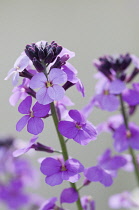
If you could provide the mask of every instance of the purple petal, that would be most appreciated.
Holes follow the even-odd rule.
[[[39,118],[44,117],[49,113],[50,109],[50,105],[48,104],[49,105],[44,105],[40,104],[37,102],[36,102],[32,109],[33,111],[34,116],[37,117],[41,117]]]
[[[78,133],[77,134],[73,139],[73,140],[82,145],[86,145],[92,140],[94,139],[90,138],[90,136],[86,131],[78,129]]]
[[[124,157],[120,156],[115,156],[113,157],[103,165],[103,169],[104,168],[107,170],[116,170],[124,166],[125,164],[126,166],[127,161]]]
[[[81,81],[79,80],[76,84],[76,88],[78,91],[79,92],[82,94],[82,97],[85,97],[85,90],[83,85]]]
[[[67,77],[66,73],[62,71],[62,70],[57,68],[53,68],[53,70],[52,68],[49,74],[49,81],[52,81],[53,84],[62,84],[66,82],[67,81]]]
[[[42,73],[38,73],[34,75],[30,81],[30,88],[34,89],[44,87],[47,81],[46,76],[45,77],[44,73],[40,72]]]
[[[16,91],[18,92],[15,92],[10,96],[9,101],[12,106],[15,106],[16,104],[19,100],[21,95],[20,91]]]
[[[61,100],[64,96],[65,92],[64,88],[58,85],[53,85],[53,87],[49,87],[47,90],[48,96],[52,99],[57,101]]]
[[[85,116],[84,118],[83,114],[79,113],[81,112],[77,110],[70,110],[69,112],[69,116],[74,120],[77,122],[81,123],[85,123],[86,121]]]
[[[72,158],[73,159],[68,159],[65,163],[65,165],[69,172],[70,171],[76,173],[78,173],[83,172],[84,168],[84,166],[80,163],[81,162],[77,160]]]
[[[59,172],[61,168],[61,164],[60,161],[57,160],[53,158],[47,157],[49,158],[44,159],[41,164],[41,168],[40,169],[43,174],[50,176],[54,174]]]
[[[18,111],[23,114],[30,114],[30,110],[32,102],[32,98],[33,97],[29,96],[25,98],[20,104],[18,108]]]
[[[32,134],[37,135],[42,132],[43,128],[44,128],[44,124],[42,120],[42,119],[35,117],[33,117],[29,119],[27,127],[28,132]]]
[[[61,194],[60,198],[60,202],[63,203],[72,203],[77,201],[78,199],[78,192],[73,188],[66,188],[68,189],[64,189]]]
[[[101,177],[100,182],[106,187],[107,187],[111,186],[113,182],[112,177],[112,176],[104,171],[102,171],[102,179]]]
[[[27,115],[23,116],[17,123],[16,126],[16,130],[20,132],[25,126],[27,123],[30,117],[29,115]]]
[[[124,82],[118,79],[115,80],[110,83],[109,90],[111,94],[118,94],[122,93],[122,92],[125,88],[126,86]]]
[[[126,101],[129,105],[133,106],[139,104],[139,92],[135,90],[130,89],[128,90],[127,88],[126,92],[125,90],[122,96],[124,101]]]
[[[77,182],[80,178],[80,175],[79,174],[75,174],[74,172],[67,171],[63,171],[62,175],[62,179],[65,180],[69,181],[69,182],[73,183]]]
[[[40,210],[47,210],[54,209],[55,205],[55,202],[58,200],[56,199],[58,198],[55,197],[51,198],[44,202],[41,207]]]
[[[60,172],[55,174],[54,174],[50,176],[47,176],[45,180],[48,185],[53,186],[61,184],[63,181],[62,176],[62,172]]]
[[[47,92],[47,88],[45,87],[41,88],[36,94],[36,98],[39,103],[45,105],[50,103],[53,102],[53,99],[50,98]]]
[[[30,141],[28,145],[27,143],[27,146],[25,148],[19,149],[13,152],[13,156],[16,157],[17,157],[29,151],[34,143],[35,143],[38,138],[37,136],[33,136]]]
[[[61,134],[66,137],[70,139],[74,138],[77,134],[78,132],[78,130],[73,122],[67,121],[60,121],[58,125],[58,129]]]
[[[119,101],[116,96],[112,95],[103,95],[103,97],[99,99],[101,100],[100,104],[101,102],[101,108],[108,111],[113,111],[117,110],[119,105]]]
[[[20,73],[22,71],[28,66],[29,62],[29,58],[25,55],[20,54],[22,55],[19,57],[18,58],[15,63],[14,66],[14,68],[18,68],[17,67],[19,68],[18,72],[20,69]]]
[[[13,86],[16,86],[18,82],[19,78],[19,72],[14,72],[13,76],[12,81]]]
[[[91,139],[91,140],[95,140],[97,135],[97,133],[95,127],[89,122],[85,122],[87,123],[83,126],[82,127],[84,131],[88,133]]]
[[[85,169],[84,174],[86,178],[90,181],[96,182],[102,180],[103,172],[103,171],[100,167],[96,166],[95,167],[91,167],[87,169]]]

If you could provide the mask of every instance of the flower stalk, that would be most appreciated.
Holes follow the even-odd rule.
[[[68,158],[68,153],[66,145],[66,143],[63,136],[59,133],[58,128],[58,121],[59,123],[55,107],[54,102],[52,102],[51,105],[51,112],[53,120],[56,130],[60,144],[64,160],[66,161]],[[78,196],[79,196],[77,201],[76,202],[76,203],[78,210],[82,210],[81,202],[79,192],[78,192]],[[75,183],[70,183],[71,187],[73,188],[77,191],[78,191],[76,185]]]
[[[133,149],[130,147],[129,148],[129,152],[132,157],[132,161],[134,165],[135,170],[135,174],[138,185],[139,187],[139,169],[137,161],[136,156]],[[121,93],[119,96],[120,99],[121,111],[124,121],[124,123],[126,127],[127,131],[129,131],[128,120],[128,119],[125,109],[123,99]]]

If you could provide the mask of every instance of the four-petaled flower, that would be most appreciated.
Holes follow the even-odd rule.
[[[90,181],[95,182],[99,182],[103,184],[103,185],[107,187],[113,184],[113,180],[112,178],[116,175],[117,170],[122,167],[127,163],[127,161],[124,157],[116,155],[112,157],[111,156],[111,152],[108,148],[100,158],[99,156],[98,165],[93,167],[92,167],[85,169],[85,170],[84,174],[86,178]]]
[[[40,169],[43,174],[46,175],[46,180],[45,178],[46,183],[52,186],[58,185],[62,183],[64,179],[70,182],[74,183],[78,181],[80,177],[79,173],[84,171],[84,166],[77,160],[72,158],[65,161],[64,161],[62,157],[57,157],[57,159],[56,159],[53,157],[49,157],[45,159],[44,159],[41,164],[41,168]]]
[[[77,110],[70,110],[69,112],[69,116],[74,120],[72,121],[60,121],[58,125],[59,132],[64,136],[70,139],[72,139],[78,143],[82,145],[84,145],[88,144],[91,140],[95,140],[97,134],[95,129],[93,125],[84,118],[83,114]]]
[[[46,77],[44,73],[39,73],[33,76],[33,77],[30,82],[30,87],[33,89],[40,88],[40,89],[36,94],[36,98],[39,103],[45,105],[50,103],[54,101],[55,100],[57,101],[62,99],[64,96],[64,94],[65,92],[63,87],[58,84],[60,84],[65,83],[67,79],[67,75],[62,70],[57,68],[52,68],[48,76]]]
[[[17,123],[16,125],[16,129],[17,131],[21,131],[25,126],[27,123],[27,129],[29,133],[36,135],[42,132],[43,128],[44,128],[44,124],[42,119],[39,119],[47,116],[50,110],[50,105],[45,105],[39,104],[37,101],[35,104],[32,108],[32,110],[31,111],[32,98],[33,97],[29,96],[23,100],[20,104],[18,108],[18,111],[22,114],[27,114],[21,118]]]

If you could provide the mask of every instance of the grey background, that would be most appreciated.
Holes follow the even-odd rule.
[[[70,61],[75,66],[78,71],[78,75],[85,87],[86,93],[86,97],[82,98],[78,92],[71,88],[67,93],[76,104],[75,108],[80,109],[86,104],[94,93],[95,81],[92,74],[96,73],[96,69],[92,65],[92,60],[106,54],[124,53],[128,52],[133,53],[139,56],[139,1],[137,0],[88,0],[85,1],[81,0],[50,0],[23,0],[0,0],[0,70],[1,74],[0,89],[0,118],[1,116],[0,129],[1,135],[11,134],[28,142],[31,137],[26,131],[26,129],[19,133],[16,132],[15,127],[16,123],[21,116],[17,111],[17,106],[13,108],[9,104],[8,99],[11,95],[12,87],[11,81],[4,81],[5,76],[14,63],[16,59],[24,49],[26,44],[43,40],[51,41],[54,40],[58,43],[76,53],[76,57]],[[82,196],[91,194],[96,201],[97,210],[108,210],[107,200],[110,194],[118,193],[125,190],[132,189],[137,185],[132,174],[123,172],[120,172],[118,177],[110,188],[105,188],[100,184],[92,183],[89,187],[85,188],[81,191]],[[70,155],[78,159],[87,167],[95,165],[97,156],[101,154],[106,147],[111,147],[112,141],[109,134],[100,135],[97,141],[91,142],[88,146],[83,147],[72,141],[68,142],[68,146]],[[51,120],[47,119],[45,123],[45,130],[39,137],[40,142],[44,142],[49,145],[59,149],[59,144]],[[52,196],[57,196],[62,191],[63,186],[57,186],[52,188],[44,184],[44,176],[41,175],[42,186],[40,187],[39,191],[46,199]],[[106,119],[111,114],[95,109],[89,119],[95,125]],[[38,169],[37,158],[45,155],[41,153],[36,153],[32,158]],[[68,187],[68,182],[64,186]],[[74,206],[72,209],[76,209]]]

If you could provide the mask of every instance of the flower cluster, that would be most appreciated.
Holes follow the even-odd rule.
[[[93,182],[100,182],[103,186],[108,187],[112,185],[120,169],[127,171],[136,171],[138,182],[139,184],[139,161],[134,153],[134,149],[139,151],[139,127],[133,122],[129,122],[130,116],[134,114],[139,103],[139,83],[135,81],[130,88],[128,86],[139,73],[139,59],[134,55],[129,54],[113,56],[103,56],[93,62],[98,71],[95,77],[99,80],[96,87],[96,93],[87,105],[79,110],[75,109],[68,110],[67,106],[73,106],[74,104],[66,94],[67,90],[73,86],[80,92],[83,97],[85,96],[84,87],[81,81],[77,76],[77,70],[68,61],[75,56],[75,53],[59,45],[54,40],[50,44],[44,40],[26,46],[24,50],[16,61],[13,68],[9,72],[5,80],[13,76],[12,82],[14,86],[11,96],[9,100],[11,105],[14,106],[20,101],[18,108],[19,113],[25,115],[16,123],[16,130],[20,132],[26,126],[29,134],[33,134],[28,144],[23,148],[18,148],[13,153],[12,160],[14,165],[15,175],[9,182],[4,183],[0,182],[0,199],[7,204],[10,209],[18,209],[29,202],[30,198],[23,192],[26,164],[19,160],[19,156],[33,149],[36,151],[43,151],[45,155],[47,153],[58,153],[58,156],[45,157],[40,162],[40,172],[45,175],[45,183],[53,187],[68,181],[70,188],[63,189],[59,197],[60,206],[58,203],[57,205],[58,197],[53,197],[35,205],[41,210],[47,210],[51,209],[60,210],[66,210],[65,203],[72,203],[76,202],[78,210],[95,210],[95,201],[89,194],[81,197],[79,191]],[[98,158],[96,166],[86,167],[77,159],[68,155],[68,151],[66,143],[73,140],[81,146],[90,145],[97,139],[97,135],[103,132],[107,132],[112,133],[114,151],[119,152],[117,153],[129,150],[129,154],[119,154],[111,155],[113,149],[106,149]],[[52,118],[56,129],[58,140],[62,150],[57,150],[38,141],[39,136],[44,130],[44,120]],[[111,112],[119,109],[122,115],[113,116],[103,123],[101,122],[98,126],[94,126],[87,118],[95,106],[101,109]],[[109,204],[111,208],[130,207],[135,204],[131,199],[130,193],[125,192],[111,198]],[[81,186],[77,188],[77,183],[81,176],[84,180]],[[7,149],[11,143],[6,141],[2,147]],[[10,161],[4,167],[11,171]],[[16,202],[12,199],[14,194],[17,198]],[[133,69],[129,73],[129,68],[132,64]],[[6,170],[0,167],[0,172]],[[22,170],[24,170],[24,176],[22,176]],[[29,177],[27,173],[26,179]],[[31,208],[35,210],[35,206]],[[18,86],[19,80],[21,82]]]

